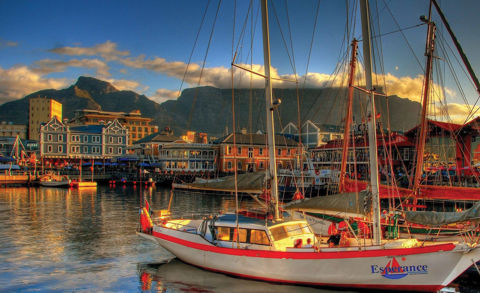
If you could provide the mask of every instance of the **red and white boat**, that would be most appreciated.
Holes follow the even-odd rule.
[[[269,169],[272,196],[275,205],[274,216],[246,216],[238,213],[219,215],[210,219],[170,219],[162,212],[159,217],[152,217],[148,205],[140,210],[140,236],[154,241],[184,262],[209,270],[236,276],[272,282],[309,285],[400,290],[429,291],[436,291],[446,286],[467,269],[480,260],[480,245],[454,242],[434,243],[420,242],[415,239],[381,240],[378,174],[377,168],[372,168],[371,175],[373,238],[344,246],[330,247],[325,237],[316,237],[306,220],[297,220],[281,217],[278,207],[278,200],[273,121],[273,109],[280,103],[273,103],[270,73],[270,67],[267,1],[262,0],[262,13],[264,41],[266,91],[268,146],[270,160]],[[361,5],[364,32],[363,41],[366,72],[371,73],[370,51],[369,47],[370,41],[367,0],[362,0]],[[371,115],[369,127],[371,159],[370,166],[377,166],[375,136],[375,115]],[[367,76],[367,88],[372,88],[371,79]],[[369,95],[373,100],[373,92]]]

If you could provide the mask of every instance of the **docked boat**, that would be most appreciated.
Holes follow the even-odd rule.
[[[78,181],[74,180],[70,182],[70,186],[74,188],[96,188],[97,186],[97,182],[93,181]]]
[[[480,247],[477,242],[421,242],[416,239],[382,239],[378,176],[375,136],[375,115],[371,115],[369,122],[370,153],[371,179],[369,200],[372,204],[368,214],[372,224],[372,237],[360,239],[344,238],[337,244],[331,242],[327,236],[316,236],[306,220],[290,218],[279,210],[273,118],[273,111],[280,103],[273,101],[270,68],[270,62],[267,0],[262,0],[262,12],[266,89],[267,123],[269,162],[269,176],[272,200],[267,202],[269,207],[263,216],[257,213],[241,212],[222,214],[210,218],[200,219],[171,219],[168,212],[152,212],[147,202],[141,209],[140,216],[139,235],[160,245],[184,262],[209,270],[236,276],[272,282],[308,285],[374,289],[429,291],[436,291],[446,286],[476,262],[480,260]],[[362,14],[365,67],[367,74],[367,88],[372,89],[371,70],[370,30],[368,10],[368,0],[363,0],[360,5]],[[374,113],[374,92],[368,91],[370,99],[370,113]]]
[[[63,175],[47,174],[39,178],[39,185],[46,187],[67,187],[70,185],[71,181],[68,177],[69,176]]]

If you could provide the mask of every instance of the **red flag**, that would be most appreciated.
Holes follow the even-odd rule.
[[[149,204],[147,200],[145,198],[145,207],[147,211],[150,211]]]

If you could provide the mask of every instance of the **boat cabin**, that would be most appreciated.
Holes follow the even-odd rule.
[[[310,243],[308,248],[312,248],[315,241],[315,237],[307,222],[302,220],[294,221],[285,221],[275,222],[268,220],[238,215],[238,229],[235,214],[226,214],[215,218],[205,220],[199,227],[198,232],[204,236],[204,238],[218,246],[225,247],[237,247],[237,241],[240,248],[267,250],[271,249],[285,251],[291,248],[306,248],[307,243]]]

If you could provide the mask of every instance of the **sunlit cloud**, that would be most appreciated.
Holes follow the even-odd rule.
[[[477,117],[480,113],[480,106],[475,106],[463,104],[453,103],[449,103],[445,105],[436,105],[431,116],[432,120],[437,120],[456,123],[459,124],[463,124],[467,122],[466,119],[470,120],[475,117]]]
[[[49,50],[51,52],[63,55],[78,56],[100,56],[108,61],[115,60],[120,56],[126,56],[130,55],[130,51],[121,51],[117,49],[117,44],[110,41],[106,41],[105,43],[99,44],[92,47],[60,47]]]
[[[34,70],[43,74],[47,74],[55,72],[63,72],[69,67],[87,68],[96,70],[98,76],[102,78],[108,77],[112,74],[109,73],[109,66],[104,62],[98,59],[73,59],[66,61],[60,60],[46,59],[35,62]]]
[[[153,96],[150,96],[149,98],[154,101],[158,103],[162,103],[169,100],[173,100],[177,99],[180,95],[180,91],[174,91],[166,89],[158,89]]]
[[[65,87],[69,82],[65,79],[45,78],[39,73],[32,70],[25,66],[18,66],[7,69],[0,68],[0,103],[2,103],[21,98],[33,92],[45,89],[59,89]]]
[[[142,93],[146,91],[149,87],[142,87],[140,83],[136,81],[132,80],[122,80],[110,79],[106,79],[104,80],[110,83],[116,88],[119,90],[128,90]]]

